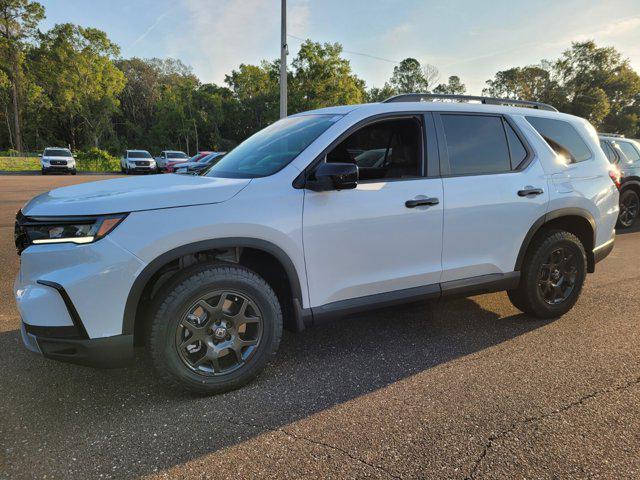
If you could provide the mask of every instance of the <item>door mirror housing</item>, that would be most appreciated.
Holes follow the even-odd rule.
[[[332,163],[322,162],[316,169],[311,178],[307,179],[305,187],[310,190],[317,191],[344,190],[356,188],[359,176],[358,166],[353,163]]]

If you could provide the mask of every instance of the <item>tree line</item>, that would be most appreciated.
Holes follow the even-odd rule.
[[[121,59],[119,47],[102,30],[66,23],[42,32],[38,27],[45,16],[44,6],[32,0],[0,0],[0,149],[38,150],[48,145],[68,145],[75,150],[98,148],[116,153],[128,148],[144,148],[155,152],[172,147],[192,153],[202,149],[228,150],[251,134],[276,120],[279,114],[279,60],[265,60],[256,65],[242,64],[225,77],[223,85],[201,82],[188,66],[175,59]],[[598,129],[640,137],[640,78],[620,52],[611,47],[599,47],[592,41],[573,43],[557,60],[544,60],[537,64],[500,71],[486,82],[485,95],[551,103],[562,111],[588,118]],[[396,65],[389,80],[381,87],[367,88],[365,81],[356,76],[339,43],[320,43],[306,40],[293,58],[288,73],[290,113],[328,106],[379,101],[399,93],[422,92],[464,94],[467,88],[458,76],[452,76],[442,82],[436,67],[408,57]]]

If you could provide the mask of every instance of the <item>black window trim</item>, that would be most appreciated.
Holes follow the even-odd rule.
[[[546,116],[536,115],[524,115],[524,118],[538,135],[539,135],[547,146],[555,153],[556,153],[554,149],[547,142],[544,137],[528,119],[531,118],[536,118],[555,121],[562,122],[568,125],[576,134],[584,144],[590,154],[589,158],[579,161],[572,161],[566,165],[571,168],[579,164],[586,162],[593,161],[596,157],[594,152],[588,142],[583,136],[574,126],[570,121],[564,120],[560,118],[555,118]]]
[[[428,157],[427,159],[428,142],[425,116],[431,113],[426,111],[401,111],[397,112],[389,112],[373,115],[357,122],[349,127],[333,140],[294,180],[292,184],[294,188],[303,190],[306,180],[320,163],[326,160],[327,154],[348,137],[357,131],[363,128],[373,124],[391,120],[412,118],[417,121],[422,132],[420,150],[421,148],[421,164],[420,168],[421,172],[419,176],[408,178],[388,178],[363,180],[359,180],[358,184],[385,183],[390,182],[423,180],[427,178],[435,178],[427,174]],[[435,144],[436,140],[435,137],[430,140]]]
[[[509,115],[500,113],[486,112],[441,111],[433,112],[435,120],[440,161],[440,173],[442,178],[448,178],[519,173],[523,171],[531,164],[535,157],[535,152],[520,129]],[[477,173],[453,174],[451,172],[444,128],[441,117],[443,115],[475,116],[492,117],[499,117],[502,121],[502,125],[509,154],[509,160],[510,170],[506,171],[496,171]],[[514,168],[513,163],[511,148],[506,129],[505,122],[511,127],[523,146],[526,152],[525,158]]]
[[[606,145],[613,154],[614,158],[612,163],[618,164],[620,161],[620,157],[618,153],[611,143],[608,139],[600,139],[600,141]],[[611,162],[608,157],[608,156],[605,150],[605,156],[607,160]]]

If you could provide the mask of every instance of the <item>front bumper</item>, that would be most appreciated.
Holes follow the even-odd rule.
[[[16,301],[24,326],[23,338],[28,349],[37,351],[49,358],[87,365],[100,366],[118,366],[128,361],[133,355],[133,336],[123,334],[123,321],[126,300],[134,280],[144,266],[143,262],[107,237],[93,243],[84,245],[62,244],[38,245],[29,246],[21,254],[21,266],[14,287]]]
[[[55,165],[43,164],[42,166],[42,170],[46,172],[69,172],[76,171],[76,166],[75,164],[67,165]]]
[[[120,335],[109,337],[92,339],[74,338],[73,330],[63,327],[39,328],[23,323],[21,328],[22,338],[27,349],[41,354],[46,358],[64,362],[99,368],[115,368],[124,366],[132,362],[133,356],[133,335]]]

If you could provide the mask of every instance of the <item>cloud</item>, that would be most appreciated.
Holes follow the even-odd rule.
[[[182,0],[189,18],[188,31],[179,36],[168,45],[171,55],[186,59],[203,81],[213,81],[219,84],[223,81],[224,75],[229,73],[241,63],[255,63],[263,59],[274,59],[279,57],[280,22],[280,3],[272,0],[220,0],[213,2],[209,0]],[[289,0],[287,21],[289,30],[303,33],[308,30],[310,11],[308,0]]]

